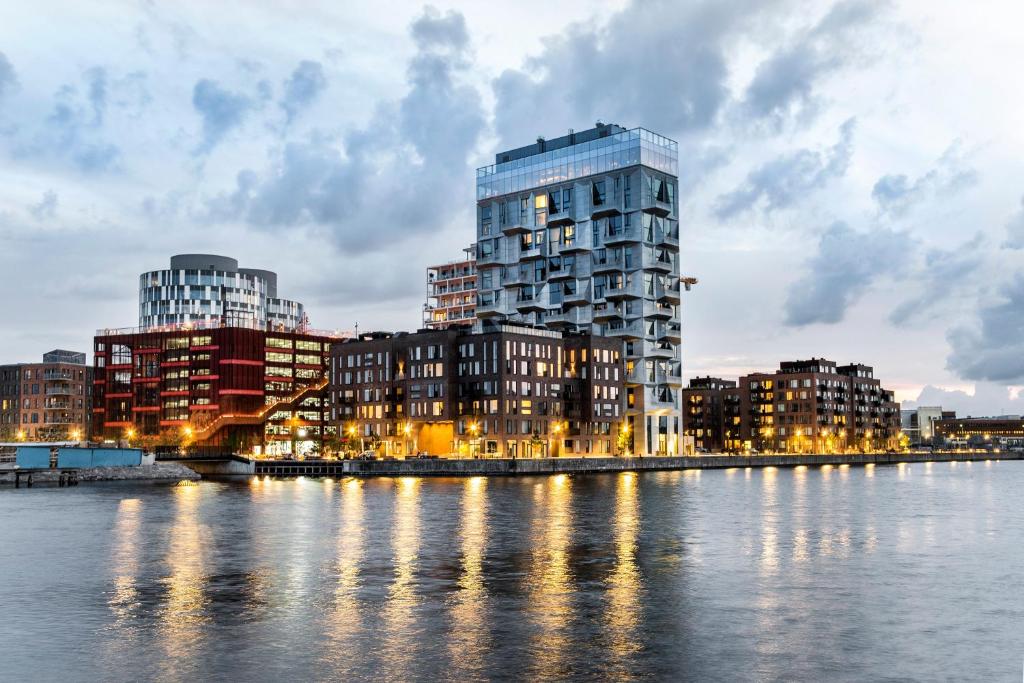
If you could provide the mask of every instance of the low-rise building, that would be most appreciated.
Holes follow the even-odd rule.
[[[948,445],[968,447],[985,447],[1015,449],[1024,447],[1024,420],[1019,416],[1002,416],[998,417],[972,418],[974,417],[942,419],[934,422],[936,440],[940,440]]]
[[[735,390],[737,385],[736,381],[707,376],[691,379],[688,387],[681,390],[681,400],[683,408],[683,427],[684,437],[698,451],[725,451],[727,437],[731,435],[732,417],[739,417],[738,396],[735,402],[729,399],[730,394],[729,390]]]
[[[0,370],[0,428],[8,437],[12,434],[18,440],[36,441],[81,440],[89,436],[93,369],[86,365],[86,353],[61,350],[55,350],[44,354],[42,363],[27,363],[5,366]]]
[[[145,442],[163,445],[182,443],[220,447],[236,451],[290,456],[314,451],[322,443],[326,373],[331,345],[345,338],[340,334],[303,328],[286,331],[236,322],[199,322],[148,329],[99,330],[94,341],[94,383],[93,432],[96,438]]]
[[[900,444],[900,410],[892,392],[883,388],[869,365],[853,364],[840,366],[826,359],[813,358],[809,360],[782,362],[777,371],[754,373],[741,377],[734,387],[712,381],[699,389],[701,410],[700,427],[694,422],[694,429],[704,429],[704,439],[729,451],[749,450],[806,453],[893,448]],[[721,405],[720,409],[712,410],[713,419],[703,412],[705,405]],[[707,427],[720,424],[720,431],[710,437],[706,435]]]
[[[624,370],[621,340],[574,333],[563,333],[510,324],[485,322],[477,333],[464,328],[403,333],[370,333],[331,348],[330,421],[354,450],[371,448],[385,455],[403,456],[415,453],[484,457],[531,457],[598,454],[612,455],[629,439],[619,439],[624,417]]]

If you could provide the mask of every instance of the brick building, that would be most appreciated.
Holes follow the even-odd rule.
[[[93,370],[87,365],[85,353],[62,350],[54,350],[44,354],[42,363],[23,363],[0,366],[0,440],[52,441],[87,438],[89,434]]]
[[[331,346],[343,337],[329,332],[268,330],[255,324],[198,322],[150,329],[98,330],[94,343],[96,379],[94,385],[93,431],[97,438],[112,439],[164,437],[169,443],[179,440],[195,444],[228,447],[237,452],[258,452],[280,455],[311,450],[323,436],[326,371]]]
[[[735,440],[739,435],[733,435],[733,417],[739,417],[738,401],[733,401],[730,397],[733,393],[726,390],[736,390],[736,381],[707,376],[695,378],[690,381],[688,387],[681,390],[681,398],[683,409],[683,432],[685,437],[697,451],[720,451],[726,449],[726,440]]]
[[[400,456],[417,452],[441,455],[500,457],[528,457],[577,454],[614,454],[624,415],[622,340],[542,330],[509,324],[484,323],[480,333],[458,328],[397,334],[374,333],[332,347],[331,372],[331,422],[359,448],[374,447],[383,454]]]
[[[751,374],[739,378],[736,387],[707,386],[700,390],[700,420],[684,426],[688,434],[691,427],[696,441],[696,432],[709,426],[703,406],[721,402],[721,433],[704,439],[731,451],[750,449],[766,452],[793,452],[804,453],[886,449],[897,446],[900,434],[900,410],[892,392],[883,388],[869,365],[853,364],[839,366],[830,360],[814,358],[809,360],[782,362],[776,372]]]

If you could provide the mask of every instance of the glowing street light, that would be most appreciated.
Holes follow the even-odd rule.
[[[71,433],[71,439],[74,441],[79,441],[81,437],[81,433],[79,429],[74,429]]]

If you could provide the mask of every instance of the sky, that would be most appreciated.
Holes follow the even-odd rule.
[[[1024,93],[1021,87],[1023,4],[1012,1],[963,3],[752,0],[480,3],[144,2],[42,2],[11,4],[0,23],[0,292],[0,362],[31,361],[53,347],[89,350],[95,328],[136,325],[138,273],[165,267],[171,254],[197,252],[233,255],[245,266],[277,270],[281,296],[304,301],[314,328],[415,329],[420,323],[426,266],[456,258],[474,236],[475,169],[493,162],[494,152],[604,122],[651,129],[679,141],[681,266],[700,282],[682,301],[684,375],[735,376],[811,356],[868,364],[906,406],[939,404],[973,415],[1024,413]]]

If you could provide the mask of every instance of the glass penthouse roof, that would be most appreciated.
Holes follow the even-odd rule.
[[[678,146],[675,141],[642,128],[635,128],[605,137],[477,169],[477,199],[480,200],[601,173],[638,164],[642,164],[674,176],[678,176]]]

